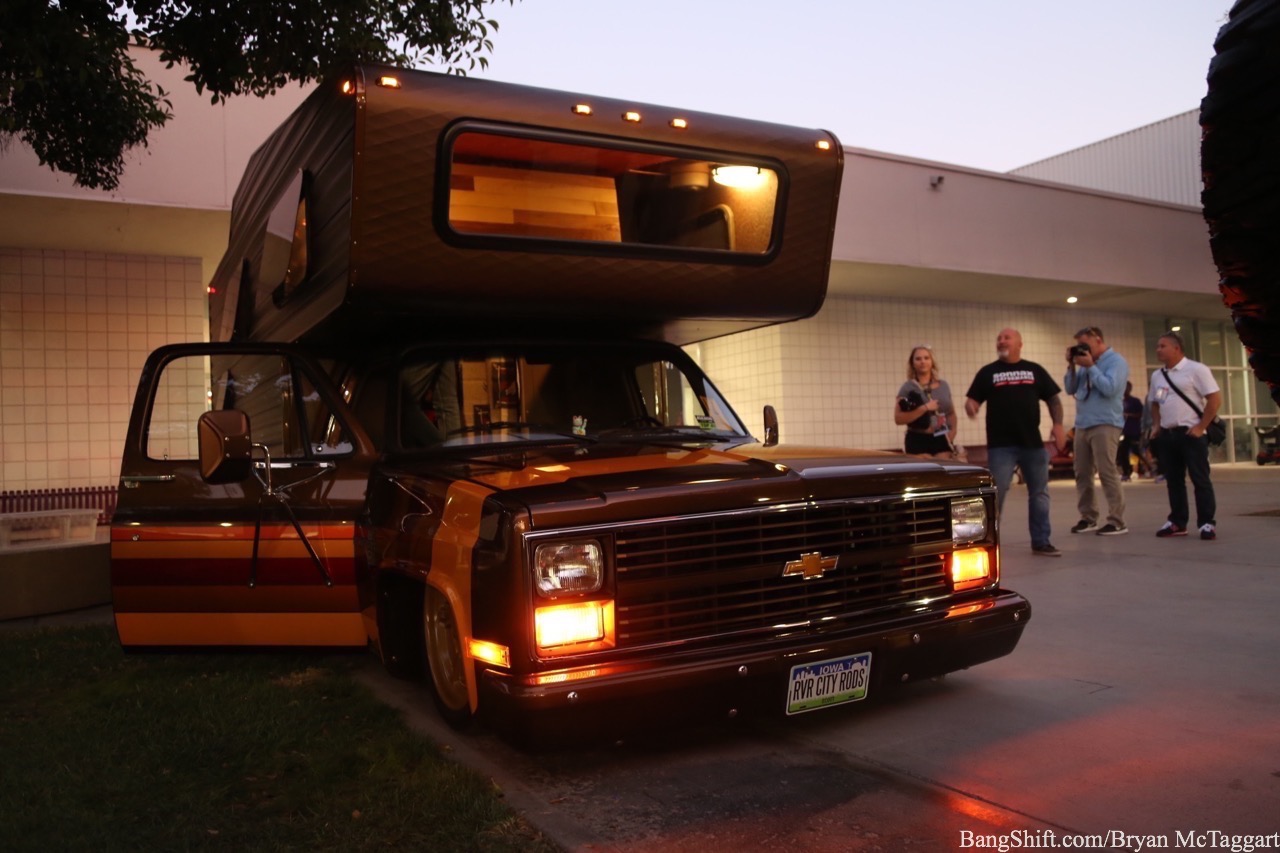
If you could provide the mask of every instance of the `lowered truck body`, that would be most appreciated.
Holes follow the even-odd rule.
[[[112,547],[115,623],[126,648],[204,646],[371,646],[393,672],[426,675],[443,716],[458,725],[483,712],[514,730],[610,729],[638,716],[769,708],[794,714],[860,700],[891,684],[939,675],[1010,653],[1031,614],[1028,602],[1000,584],[995,489],[985,469],[891,454],[780,445],[771,411],[759,441],[680,345],[813,314],[824,297],[841,168],[840,144],[827,133],[521,87],[388,69],[362,69],[313,95],[255,154],[235,202],[230,247],[211,288],[214,343],[174,345],[154,352],[142,374],[125,449]]]

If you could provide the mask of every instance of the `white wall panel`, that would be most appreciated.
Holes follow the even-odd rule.
[[[1192,110],[1140,128],[1012,170],[1010,174],[1177,204],[1199,207],[1202,187],[1199,151],[1201,135],[1198,110]]]

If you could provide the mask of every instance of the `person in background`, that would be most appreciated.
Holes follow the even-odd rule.
[[[1051,436],[1060,453],[1066,446],[1060,388],[1044,368],[1036,363],[1020,359],[1024,341],[1017,330],[1007,327],[998,333],[996,341],[998,360],[979,369],[967,392],[965,410],[969,418],[975,418],[983,403],[987,403],[986,420],[989,467],[996,482],[998,505],[1001,510],[1012,481],[1015,467],[1021,469],[1028,488],[1028,518],[1033,554],[1058,558],[1062,553],[1050,542],[1049,454],[1040,430],[1040,402],[1044,400],[1052,420]]]
[[[1132,394],[1133,387],[1131,382],[1126,382],[1122,406],[1124,421],[1117,454],[1117,464],[1121,472],[1121,482],[1129,482],[1134,475],[1133,456],[1138,457],[1138,473],[1140,477],[1143,472],[1144,463],[1140,449],[1144,408],[1143,402]]]
[[[940,378],[940,370],[931,348],[927,345],[917,345],[912,349],[907,362],[907,380],[899,389],[894,414],[895,424],[907,426],[903,449],[909,454],[948,458],[952,457],[956,423],[956,413],[950,388],[947,382]]]
[[[1153,421],[1152,416],[1152,405],[1148,397],[1143,398],[1142,431],[1140,445],[1140,455],[1152,477],[1155,484],[1165,483],[1165,477],[1160,473],[1159,465],[1152,442]]]
[[[1128,534],[1124,518],[1125,503],[1116,458],[1124,423],[1123,398],[1129,374],[1127,361],[1105,342],[1101,329],[1093,325],[1077,331],[1074,345],[1067,348],[1064,389],[1076,399],[1076,412],[1074,442],[1074,471],[1080,520],[1070,529],[1072,533],[1094,532],[1102,536]],[[1095,471],[1100,481],[1107,504],[1107,523],[1099,527],[1099,512],[1094,485]]]
[[[1152,439],[1161,472],[1165,476],[1170,508],[1168,519],[1156,533],[1158,537],[1186,536],[1189,517],[1186,481],[1188,474],[1193,484],[1198,528],[1202,540],[1216,539],[1216,499],[1210,476],[1209,445],[1206,430],[1216,416],[1221,404],[1221,391],[1208,367],[1184,356],[1182,338],[1176,332],[1166,332],[1157,340],[1156,355],[1163,367],[1152,372],[1149,394],[1153,420]]]

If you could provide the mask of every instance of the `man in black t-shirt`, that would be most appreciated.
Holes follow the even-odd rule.
[[[1040,400],[1046,402],[1052,421],[1052,437],[1060,452],[1066,446],[1059,386],[1043,367],[1036,363],[1021,359],[1022,339],[1018,330],[1007,328],[999,332],[996,345],[998,360],[979,369],[966,395],[965,410],[970,418],[975,418],[982,404],[987,403],[986,419],[988,464],[996,483],[1001,511],[1016,468],[1021,468],[1028,488],[1029,524],[1033,553],[1045,556],[1060,556],[1060,552],[1049,542],[1051,533],[1048,486],[1049,455],[1040,430]]]

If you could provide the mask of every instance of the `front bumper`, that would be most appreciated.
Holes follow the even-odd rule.
[[[783,713],[789,676],[792,666],[871,651],[870,698],[888,686],[935,677],[1007,655],[1015,648],[1032,613],[1029,601],[1012,591],[1000,590],[990,597],[954,604],[949,607],[893,617],[855,630],[820,636],[779,637],[766,647],[738,647],[699,652],[696,656],[676,654],[617,664],[600,664],[523,677],[492,669],[478,671],[481,709],[501,728],[524,739],[572,733],[574,739],[595,736],[611,737],[673,719],[730,717],[746,711]]]

